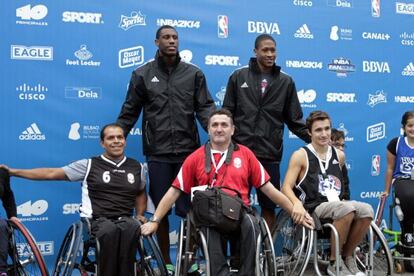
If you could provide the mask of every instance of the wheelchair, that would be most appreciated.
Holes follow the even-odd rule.
[[[19,220],[8,220],[7,222],[10,230],[9,249],[9,256],[7,262],[7,271],[8,275],[17,276],[31,275],[38,276],[48,276],[48,271],[42,256],[31,233],[24,226]]]
[[[410,246],[404,245],[401,240],[401,231],[393,228],[394,218],[394,214],[398,218],[396,207],[397,205],[394,199],[396,195],[393,195],[392,203],[388,205],[389,210],[389,214],[388,221],[383,220],[383,213],[385,206],[387,202],[387,198],[383,197],[380,198],[376,214],[376,224],[382,231],[382,232],[386,238],[386,241],[390,249],[392,257],[393,263],[393,268],[396,273],[401,273],[405,271],[407,265],[410,265],[412,270],[414,258],[414,247]],[[411,257],[404,256],[405,251],[411,253]]]
[[[176,269],[176,275],[181,275],[185,276],[190,275],[189,270],[191,266],[195,264],[198,269],[199,274],[207,276],[212,276],[210,269],[210,257],[209,257],[207,240],[203,232],[199,228],[195,226],[191,211],[185,219],[181,220],[177,250]],[[276,263],[271,234],[269,229],[265,221],[262,218],[259,223],[260,231],[257,242],[256,253],[256,268],[255,275],[276,276]],[[230,264],[230,272],[238,272],[239,260],[237,256],[233,256],[228,259],[228,263]]]
[[[312,249],[313,239],[314,232],[300,225],[296,225],[286,211],[280,210],[277,215],[275,228],[272,231],[274,248],[276,255],[276,263],[277,275],[282,275],[286,276],[295,275],[302,275],[304,273],[310,258]]]
[[[63,276],[72,275],[74,270],[78,270],[81,276],[99,276],[99,253],[100,249],[99,242],[91,233],[91,224],[89,219],[82,218],[82,220],[72,224],[69,228],[62,242],[53,271],[53,276]],[[165,264],[157,244],[153,236],[141,236],[139,238],[139,245],[137,249],[135,268],[135,275],[162,276],[167,274]]]

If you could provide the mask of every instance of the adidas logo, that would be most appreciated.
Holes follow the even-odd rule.
[[[240,87],[243,88],[248,88],[249,87],[245,81]]]
[[[151,82],[159,82],[159,80],[155,75],[151,80]]]
[[[402,74],[404,76],[414,76],[414,66],[413,62],[411,62],[403,69]]]
[[[21,135],[19,135],[19,140],[46,140],[45,135],[42,134],[36,123],[32,123],[27,129],[23,131]]]
[[[297,38],[313,39],[314,37],[312,33],[310,31],[307,25],[308,24],[304,24],[295,32],[294,37]]]

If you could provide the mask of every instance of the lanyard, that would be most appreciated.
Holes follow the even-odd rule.
[[[332,148],[329,146],[326,156],[325,165],[324,165],[322,160],[318,155],[312,144],[310,144],[307,146],[312,153],[316,156],[319,162],[320,169],[323,177],[325,179],[327,178],[327,174],[326,172],[329,166],[329,162],[332,156]]]
[[[228,150],[224,151],[226,152],[222,152],[215,150],[211,150],[211,160],[215,169],[215,170],[211,184],[211,186],[215,186],[214,185],[216,181],[217,175],[220,168],[221,168],[225,161],[227,157]],[[220,159],[217,165],[214,156],[215,153],[220,153],[221,155]]]

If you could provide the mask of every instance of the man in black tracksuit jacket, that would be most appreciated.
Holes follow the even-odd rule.
[[[143,150],[148,162],[150,189],[149,193],[156,207],[161,199],[168,189],[175,178],[185,158],[200,146],[200,142],[196,119],[200,122],[201,126],[206,130],[209,113],[215,110],[215,105],[208,90],[205,76],[199,68],[189,63],[181,61],[178,51],[178,34],[173,27],[166,25],[158,28],[155,43],[159,48],[154,60],[149,62],[138,68],[132,74],[127,95],[118,118],[117,123],[123,126],[127,134],[136,122],[143,108],[142,128]],[[160,247],[167,264],[171,263],[169,255],[169,232],[168,216],[160,222],[157,234]],[[185,216],[189,206],[189,201],[188,196],[176,201],[176,215]]]
[[[271,182],[280,189],[280,179],[279,164],[282,158],[284,125],[285,123],[293,133],[306,142],[311,142],[302,118],[303,114],[297,95],[295,84],[291,77],[281,71],[280,67],[275,65],[276,53],[276,42],[270,35],[262,34],[256,38],[254,51],[257,58],[251,58],[248,66],[238,69],[230,76],[227,86],[223,107],[232,112],[236,129],[233,139],[238,143],[245,145],[252,150],[271,177]],[[274,203],[258,190],[259,203],[262,209],[262,215],[271,228],[275,225]]]

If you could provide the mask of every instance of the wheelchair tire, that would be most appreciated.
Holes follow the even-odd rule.
[[[273,241],[276,257],[276,267],[278,275],[302,275],[304,272],[309,261],[310,256],[312,252],[313,236],[313,231],[299,225],[295,225],[286,211],[282,210],[277,214],[276,226],[273,232]]]
[[[363,271],[367,272],[371,270],[373,271],[373,275],[377,276],[386,275],[393,275],[393,262],[392,255],[387,242],[383,234],[376,224],[372,222],[371,227],[373,235],[373,264],[370,266],[369,257],[370,248],[369,243],[369,239],[368,234],[357,248],[356,255],[356,259],[358,267]]]
[[[140,270],[141,273],[138,275],[161,276],[168,275],[164,260],[161,255],[160,250],[153,236],[152,235],[148,236],[141,236],[139,245],[140,247],[138,250],[140,256],[137,261],[138,265],[141,265]]]
[[[31,233],[24,226],[20,221],[16,220],[8,220],[8,224],[12,230],[11,241],[11,255],[13,263],[9,266],[10,270],[8,273],[10,275],[31,275],[38,276],[36,275],[46,276],[49,274],[42,256]],[[26,244],[31,249],[22,251],[23,250],[18,250],[17,246]]]
[[[68,230],[63,240],[59,250],[53,272],[53,276],[70,276],[74,269],[76,261],[77,255],[82,239],[82,224],[79,220],[79,222],[72,224]]]
[[[261,275],[266,276],[277,276],[276,264],[276,260],[274,248],[273,243],[273,239],[268,226],[264,219],[261,219],[259,223],[260,230],[260,234],[259,239],[257,243],[256,258],[256,275],[261,276]]]

